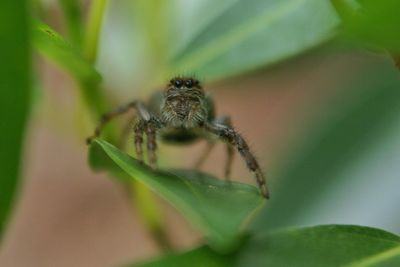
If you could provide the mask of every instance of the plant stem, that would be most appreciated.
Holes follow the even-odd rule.
[[[60,0],[60,4],[63,11],[66,27],[68,34],[69,40],[70,40],[72,44],[78,48],[80,48],[82,44],[82,29],[81,12],[79,4],[80,3],[76,0]]]
[[[132,182],[131,185],[132,190],[131,199],[133,205],[138,209],[138,213],[150,232],[154,240],[158,243],[159,247],[165,251],[171,251],[172,247],[164,228],[164,222],[162,214],[151,191],[146,187],[142,184],[138,182]]]
[[[86,36],[83,49],[83,54],[86,59],[90,62],[94,64],[96,62],[99,39],[101,27],[104,15],[108,0],[93,0],[90,8],[89,13],[88,19],[86,27]]]
[[[146,187],[140,185],[139,183],[134,182],[129,185],[132,194],[131,201],[135,204],[139,211],[139,213],[154,239],[163,250],[170,250],[171,247],[166,235],[163,225],[162,215],[152,194]],[[86,28],[84,44],[82,54],[87,60],[93,64],[96,63],[99,39],[103,19],[108,0],[93,0],[89,11],[89,15]],[[92,111],[97,115],[101,115],[106,109],[108,102],[104,96],[103,92],[99,87],[98,83],[94,84],[81,81],[81,91],[86,99],[86,103],[92,103],[96,105],[91,106]],[[107,139],[115,140],[115,131],[106,132]]]
[[[83,41],[82,54],[90,63],[94,65],[97,59],[97,54],[99,38],[103,19],[108,0],[93,0],[89,12],[89,16],[87,21],[86,28],[84,35],[85,39]],[[108,102],[105,97],[103,91],[99,87],[99,81],[80,81],[80,88],[83,96],[86,102],[89,106],[93,113],[97,117],[98,117],[107,110]]]

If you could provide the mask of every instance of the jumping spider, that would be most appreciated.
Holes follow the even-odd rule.
[[[258,163],[253,155],[250,151],[246,141],[233,129],[228,116],[215,117],[215,113],[214,104],[210,96],[206,95],[200,83],[197,79],[190,77],[175,77],[169,82],[164,91],[155,93],[147,104],[137,101],[133,101],[110,112],[103,115],[93,135],[86,140],[89,144],[93,138],[98,137],[105,124],[113,118],[117,116],[125,113],[131,109],[135,109],[138,114],[138,118],[134,126],[134,140],[137,159],[143,162],[143,152],[142,148],[144,132],[147,137],[148,160],[151,167],[156,169],[156,156],[155,152],[157,147],[156,137],[157,133],[163,141],[178,144],[186,144],[197,139],[202,138],[209,140],[217,138],[226,143],[228,158],[225,167],[225,177],[229,177],[234,152],[233,148],[236,148],[246,163],[249,170],[254,174],[262,195],[266,198],[270,198],[264,175],[260,168]],[[211,150],[215,142],[209,142],[207,149],[196,165],[200,166]]]

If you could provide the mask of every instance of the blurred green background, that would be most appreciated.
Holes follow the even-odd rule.
[[[245,136],[267,174],[272,196],[249,226],[250,232],[258,234],[282,228],[328,224],[353,224],[381,228],[396,234],[400,232],[399,194],[400,130],[400,73],[395,63],[400,53],[399,16],[400,4],[394,0],[377,1],[369,0],[253,0],[249,1],[231,0],[218,1],[204,0],[120,0],[116,1],[34,0],[0,4],[0,53],[3,64],[0,68],[0,167],[0,206],[1,266],[112,266],[149,258],[162,253],[148,226],[150,219],[163,226],[174,250],[187,249],[203,243],[201,235],[168,203],[143,189],[137,189],[134,206],[121,185],[91,171],[86,161],[87,151],[83,140],[91,133],[100,114],[132,99],[146,99],[153,91],[162,89],[171,76],[182,74],[195,75],[202,80],[207,91],[214,96],[218,113],[231,115],[235,127]],[[179,167],[190,169],[203,147],[204,143],[182,148],[160,145],[159,154],[161,168]],[[225,156],[222,145],[210,157],[202,170],[221,178]],[[233,170],[233,179],[246,183],[254,183],[238,155]],[[109,140],[116,141],[116,133],[123,123],[122,119],[105,133]],[[146,217],[143,207],[156,210]],[[149,203],[137,204],[147,199]]]

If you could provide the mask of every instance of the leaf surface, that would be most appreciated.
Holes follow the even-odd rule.
[[[159,171],[153,171],[105,141],[97,139],[91,146],[89,159],[92,167],[97,170],[103,169],[110,171],[114,176],[124,180],[135,179],[143,183],[156,193],[165,199],[179,211],[194,225],[202,232],[209,241],[210,245],[216,249],[223,251],[229,250],[236,246],[240,240],[241,231],[252,216],[265,202],[258,191],[256,187],[240,183],[232,182],[228,183],[205,174],[193,171],[175,171],[171,172]],[[121,170],[129,175],[121,175]]]
[[[216,262],[211,266],[256,267],[262,267],[266,266],[281,267],[293,266],[300,267],[333,267],[344,266],[348,267],[387,266],[395,266],[400,256],[400,237],[378,229],[358,226],[344,225],[325,225],[320,226],[275,232],[266,234],[256,235],[251,238],[237,251],[229,255],[221,255],[211,250],[206,246],[178,255],[171,255],[152,262],[131,266],[144,267],[156,267],[188,266],[188,262],[192,267],[208,266],[203,263]]]

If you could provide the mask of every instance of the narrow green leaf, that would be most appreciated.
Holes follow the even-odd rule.
[[[77,82],[82,95],[89,108],[92,110],[94,114],[102,114],[106,109],[107,104],[104,96],[104,92],[99,89],[99,85],[102,79],[100,75],[92,65],[86,60],[85,60],[77,49],[66,41],[63,37],[46,24],[39,22],[35,22],[33,29],[33,45],[43,56],[51,60],[73,76]]]
[[[331,37],[339,21],[334,10],[329,1],[325,0],[252,0],[248,1],[231,1],[231,7],[227,8],[201,31],[182,49],[176,54],[172,61],[172,73],[181,72],[195,73],[201,77],[205,77],[209,80],[217,79],[232,75],[237,74],[280,61],[322,43]],[[214,3],[210,2],[210,10]]]
[[[149,188],[169,202],[176,208],[193,224],[200,229],[209,241],[210,245],[219,250],[224,251],[229,250],[236,246],[240,240],[240,234],[245,224],[249,221],[252,216],[265,202],[259,193],[256,187],[234,182],[228,183],[204,174],[193,171],[156,172],[141,164],[129,156],[103,140],[95,140],[91,147],[89,160],[91,165],[94,169],[105,169],[113,173],[119,172],[122,170],[128,174],[130,179],[134,178],[148,186]],[[116,177],[123,177],[119,175]]]
[[[0,56],[2,63],[0,66],[0,129],[1,136],[0,141],[0,160],[1,164],[0,171],[0,238],[6,225],[12,206],[20,172],[20,162],[24,136],[29,108],[30,98],[31,93],[30,86],[30,57],[31,59],[28,17],[28,1],[0,1]]]
[[[152,267],[161,266],[165,267],[180,266],[196,266],[209,266],[201,263],[216,262],[215,266],[250,267],[264,267],[268,266],[279,267],[295,266],[300,267],[319,267],[356,266],[360,267],[373,266],[397,266],[392,264],[398,261],[400,254],[400,238],[390,233],[377,229],[358,226],[334,225],[328,225],[308,228],[281,231],[272,233],[253,236],[238,250],[234,254],[223,256],[205,247],[200,248],[178,255],[173,255],[151,262],[132,266],[143,267]]]
[[[96,83],[101,80],[101,76],[90,63],[83,58],[78,50],[67,42],[63,37],[46,24],[39,22],[35,22],[33,29],[33,45],[42,55],[48,58],[68,72],[78,81],[89,83]]]

